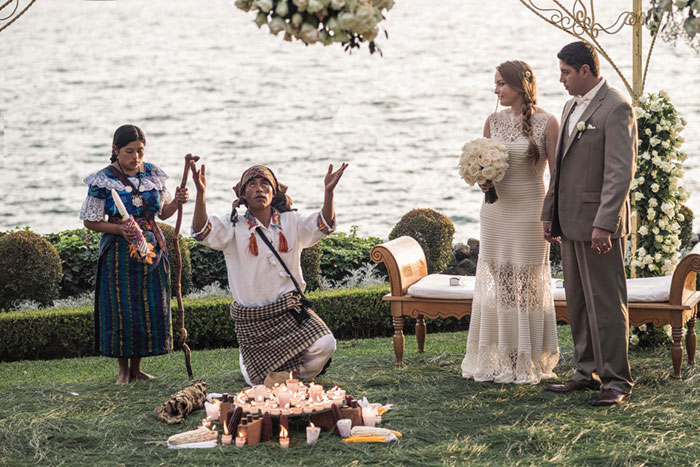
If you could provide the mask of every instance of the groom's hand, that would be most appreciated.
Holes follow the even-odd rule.
[[[611,250],[612,246],[611,241],[611,232],[597,227],[593,227],[591,242],[592,243],[591,248],[599,254],[604,254]]]
[[[545,240],[546,240],[551,243],[561,243],[561,241],[559,237],[552,237],[551,233],[551,229],[552,223],[550,222],[543,222],[543,228],[544,236]]]

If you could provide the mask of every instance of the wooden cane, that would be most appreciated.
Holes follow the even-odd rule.
[[[182,204],[178,204],[177,217],[174,236],[176,259],[176,276],[175,289],[178,306],[180,327],[179,329],[180,335],[179,344],[183,349],[185,356],[185,363],[189,379],[193,379],[193,373],[191,363],[191,351],[189,347],[186,343],[187,335],[187,331],[184,325],[184,308],[182,300],[181,285],[182,262],[181,253],[179,242],[179,233],[182,221],[182,216],[183,208]],[[188,172],[190,169],[190,161],[198,161],[200,157],[187,154],[185,157],[185,166],[181,183],[180,190],[186,187]]]

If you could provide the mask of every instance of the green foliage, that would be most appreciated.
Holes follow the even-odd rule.
[[[68,309],[47,309],[9,312],[0,314],[0,361],[11,361],[31,359],[50,359],[94,355],[94,313],[92,305]],[[394,333],[388,302],[380,300],[390,290],[387,284],[363,288],[310,292],[307,297],[314,302],[314,310],[327,324],[337,339],[349,339],[363,337],[390,336]],[[199,349],[237,346],[234,324],[229,311],[232,298],[218,298],[184,299],[185,324],[188,334],[187,344],[194,350]],[[469,319],[447,319],[426,320],[428,332],[468,329]],[[177,349],[179,340],[177,304],[173,301],[171,309],[173,320],[174,342]],[[415,320],[405,318],[405,331],[408,335],[414,331]],[[32,339],[27,338],[27,329],[32,329]]]
[[[192,238],[188,238],[187,241],[189,246],[192,271],[192,284],[195,289],[200,289],[212,283],[217,282],[224,287],[228,285],[228,279],[226,265],[223,252],[209,248]]]
[[[451,247],[455,230],[452,221],[441,213],[431,209],[414,209],[403,216],[388,236],[390,240],[403,236],[409,236],[413,238],[421,245],[426,257],[429,274],[440,273],[446,269],[451,259]]]
[[[179,246],[180,246],[182,267],[181,276],[181,292],[183,296],[192,290],[192,270],[189,245],[186,239],[182,235],[178,234]],[[174,234],[174,228],[166,223],[157,222],[158,225],[163,233],[166,242],[168,259],[170,263],[170,270],[171,294],[175,296],[176,270],[176,256]]]
[[[370,262],[370,258],[369,254],[372,248],[376,245],[382,243],[382,240],[376,237],[363,238],[357,235],[357,226],[353,226],[349,234],[342,232],[336,232],[323,239],[320,244],[322,252],[321,261],[321,270],[324,277],[334,281],[339,281],[356,269],[366,263]]]
[[[317,244],[302,251],[300,262],[301,262],[302,273],[307,286],[305,290],[309,291],[319,289],[321,284],[321,262],[322,252],[320,244]]]
[[[0,237],[0,309],[6,309],[23,300],[30,300],[35,301],[42,305],[50,305],[59,295],[59,285],[62,275],[61,260],[55,248],[38,234],[25,230],[19,230]]]
[[[694,218],[694,213],[689,207],[681,204],[679,214],[679,222],[681,229],[679,234],[679,238],[681,243],[680,248],[683,249],[688,249],[692,248],[693,232],[692,230]]]
[[[63,277],[60,283],[60,297],[73,297],[94,290],[101,234],[86,228],[80,229],[70,230],[44,235],[45,239],[55,247],[61,259],[63,273]]]

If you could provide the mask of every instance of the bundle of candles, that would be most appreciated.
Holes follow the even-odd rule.
[[[137,257],[148,264],[152,264],[153,259],[156,255],[153,251],[153,245],[147,242],[140,227],[133,217],[133,216],[129,214],[119,195],[113,188],[111,194],[114,202],[122,218],[122,222],[135,236],[135,240],[129,244],[129,249],[131,257]]]
[[[339,408],[346,404],[346,391],[335,386],[327,391],[320,385],[312,383],[307,386],[302,382],[290,376],[286,383],[278,384],[271,388],[261,385],[244,389],[235,396],[232,403],[235,408],[240,407],[243,413],[250,414],[262,414],[268,412],[274,417],[284,415],[292,416],[316,414],[331,409],[334,404]]]
[[[289,417],[311,416],[311,422],[306,429],[307,443],[312,444],[317,440],[321,431],[332,431],[336,428],[341,436],[347,437],[351,426],[363,425],[363,410],[352,396],[346,395],[346,391],[335,386],[328,390],[324,390],[323,386],[312,383],[308,386],[291,376],[288,380],[271,388],[262,385],[246,388],[234,396],[227,393],[222,394],[221,401],[208,404],[207,409],[209,415],[208,419],[219,418],[223,426],[222,444],[232,444],[235,439],[235,446],[253,445],[272,439],[273,433],[273,418],[279,418],[279,445],[284,448],[289,447]]]

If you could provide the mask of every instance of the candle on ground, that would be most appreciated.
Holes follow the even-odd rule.
[[[312,421],[309,426],[306,429],[307,440],[307,444],[311,444],[315,443],[318,439],[321,431],[320,427],[316,427]]]

